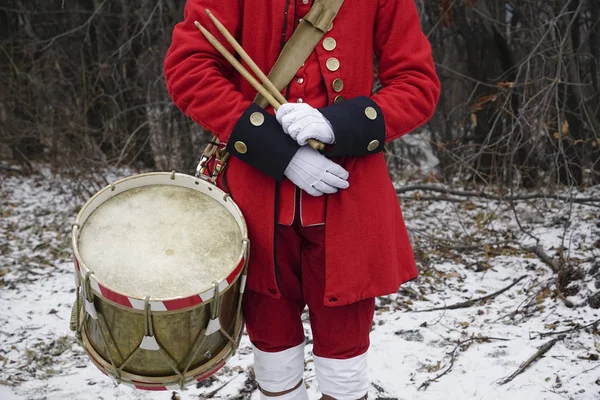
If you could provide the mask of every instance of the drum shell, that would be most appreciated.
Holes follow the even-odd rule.
[[[145,335],[145,312],[124,307],[94,295],[94,304],[100,317],[105,319],[108,331],[104,331],[98,319],[86,318],[83,327],[89,343],[100,358],[109,364],[111,359],[119,366],[137,349]],[[199,335],[203,335],[211,317],[211,309],[214,299],[187,309],[163,312],[152,312],[152,323],[155,337],[159,344],[176,363],[180,371],[184,368],[193,345]],[[152,377],[161,378],[157,382],[165,382],[165,377],[176,374],[159,352],[140,349],[124,368],[124,372],[142,377]],[[220,295],[219,319],[222,327],[231,337],[236,337],[235,331],[241,279],[237,279],[235,283]],[[231,343],[221,334],[208,335],[190,365],[190,372],[202,365],[207,370],[211,370],[213,357],[222,352]],[[113,340],[104,341],[103,335],[110,335]],[[196,375],[204,371],[195,371]],[[174,381],[179,378],[173,376]]]
[[[103,189],[84,205],[73,228],[73,243],[75,259],[75,280],[78,294],[71,321],[71,326],[95,365],[104,373],[111,376],[120,383],[146,390],[169,390],[201,381],[219,370],[236,351],[243,329],[243,321],[241,313],[241,299],[244,290],[249,247],[245,222],[236,204],[221,190],[194,177],[173,173],[149,173],[126,178]],[[144,309],[144,299],[119,292],[98,279],[82,260],[79,252],[78,235],[91,211],[114,196],[133,188],[154,185],[173,185],[200,191],[226,208],[236,221],[243,237],[238,266],[231,265],[232,271],[225,277],[220,276],[213,287],[199,288],[198,293],[188,297],[149,297],[145,304],[149,314]],[[154,346],[142,344],[149,336],[156,341]],[[151,321],[152,333],[148,335],[146,321]],[[86,297],[92,301],[92,306],[85,301]],[[157,346],[160,350],[148,350]]]

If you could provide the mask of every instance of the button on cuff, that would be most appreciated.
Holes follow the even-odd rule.
[[[247,152],[247,147],[245,143],[241,141],[236,141],[234,145],[235,150],[239,153],[242,154],[246,154]]]
[[[377,111],[372,107],[370,106],[365,108],[365,114],[369,120],[375,120],[377,117]]]
[[[367,149],[370,153],[378,148],[380,143],[379,140],[372,140],[367,147]]]
[[[253,112],[250,116],[250,120],[251,124],[258,127],[259,126],[263,125],[265,119],[263,114],[259,112]]]
[[[385,123],[381,109],[371,98],[362,96],[340,102],[343,99],[334,98],[334,104],[319,110],[329,121],[334,131],[336,140],[335,145],[329,147],[324,153],[328,156],[360,156],[373,154],[383,150],[385,141]]]
[[[237,122],[228,140],[226,148],[227,152],[265,174],[277,180],[283,179],[284,173],[290,161],[300,147],[297,142],[284,133],[283,129],[274,116],[268,113],[257,105],[253,103],[244,113]],[[275,147],[277,151],[273,151]]]

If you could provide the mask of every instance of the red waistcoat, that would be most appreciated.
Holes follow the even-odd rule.
[[[440,90],[427,39],[422,33],[414,0],[345,0],[331,30],[323,37],[335,39],[335,48],[320,42],[305,68],[309,71],[320,71],[320,82],[291,83],[289,95],[290,102],[299,98],[315,107],[331,105],[338,96],[348,99],[360,96],[370,96],[380,108],[385,119],[386,141],[393,140],[425,123],[433,114]],[[277,59],[283,40],[289,39],[297,20],[309,8],[300,0],[187,0],[184,21],[175,27],[172,44],[164,64],[168,90],[176,105],[195,121],[226,142],[240,117],[252,102],[256,92],[208,43],[193,24],[196,19],[221,38],[204,11],[208,7],[234,35],[263,71],[268,72]],[[416,277],[417,271],[410,243],[396,194],[388,173],[383,153],[355,157],[333,158],[349,172],[350,187],[326,198],[325,221],[326,239],[326,283],[324,305],[337,306],[397,291],[400,284]],[[275,298],[280,297],[276,274],[274,231],[280,210],[276,210],[276,181],[235,157],[230,157],[227,175],[227,182],[233,198],[240,207],[248,224],[251,242],[251,255],[248,280],[248,288]],[[373,83],[373,54],[379,59],[379,75],[383,88],[376,94],[371,96]],[[303,202],[303,207],[323,207],[324,198]],[[282,219],[286,218],[290,203],[283,192]],[[329,68],[327,62],[332,58],[339,60],[339,68]],[[285,179],[280,186],[290,185]]]

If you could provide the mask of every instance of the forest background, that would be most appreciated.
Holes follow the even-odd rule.
[[[408,137],[387,146],[391,174],[398,176],[412,170],[426,159],[431,161],[422,172],[439,181],[448,182],[453,178],[485,185],[553,188],[562,185],[580,188],[600,182],[600,2],[593,0],[417,0],[424,31],[432,44],[437,68],[444,89],[435,117],[422,130],[419,140]],[[162,66],[174,26],[182,17],[185,0],[4,0],[0,6],[0,159],[30,169],[40,160],[75,175],[85,182],[98,181],[96,173],[107,167],[192,171],[210,135],[185,117],[172,103],[166,91]],[[98,188],[80,186],[87,196]]]
[[[376,376],[368,398],[429,400],[442,398],[501,400],[507,399],[594,400],[600,398],[600,46],[600,0],[416,0],[423,29],[431,43],[443,89],[438,109],[428,125],[387,145],[386,154],[420,270],[420,278],[402,287],[398,293],[378,299],[372,338],[371,376]],[[71,227],[79,209],[99,188],[122,177],[147,170],[192,172],[210,135],[174,107],[164,85],[163,62],[174,25],[182,19],[185,0],[0,0],[0,399],[78,399],[123,398],[143,400],[226,398],[246,400],[257,397],[248,338],[244,337],[239,353],[218,375],[183,393],[153,394],[115,386],[92,365],[67,326],[74,297]],[[312,397],[317,398],[310,346],[306,347],[306,378]]]

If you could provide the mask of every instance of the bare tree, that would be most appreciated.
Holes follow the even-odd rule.
[[[390,172],[400,174],[428,157],[430,164],[439,162],[434,179],[447,180],[456,177],[479,184],[508,186],[568,185],[581,186],[600,182],[600,4],[594,0],[519,1],[497,0],[417,0],[424,30],[431,42],[443,89],[437,113],[424,129],[422,138],[414,136],[388,145]],[[209,136],[173,106],[165,88],[162,65],[174,25],[181,20],[185,0],[75,0],[71,1],[7,0],[0,7],[0,158],[15,160],[30,169],[32,160],[48,160],[80,170],[94,170],[98,167],[115,166],[191,170]]]

